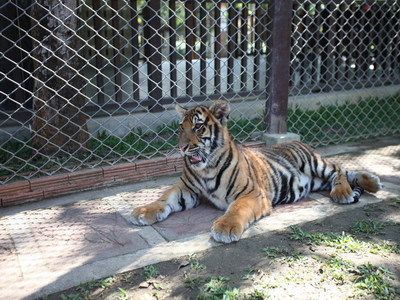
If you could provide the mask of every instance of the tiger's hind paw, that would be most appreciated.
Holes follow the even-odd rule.
[[[357,181],[358,185],[367,191],[371,193],[375,193],[382,189],[383,187],[382,182],[381,184],[380,179],[378,176],[368,173],[362,173],[357,176]]]

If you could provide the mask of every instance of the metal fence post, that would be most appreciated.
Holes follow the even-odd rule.
[[[272,19],[271,43],[270,48],[270,79],[267,88],[267,96],[265,120],[268,133],[276,134],[287,133],[287,128],[288,100],[290,73],[290,58],[291,36],[291,27],[293,0],[287,0],[283,1],[277,0],[273,0],[270,8]]]

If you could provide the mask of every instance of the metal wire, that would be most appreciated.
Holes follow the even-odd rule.
[[[175,103],[189,106],[221,98],[230,100],[232,108],[230,126],[234,137],[241,142],[257,140],[267,128],[263,120],[268,87],[270,39],[273,1],[130,1],[124,0],[96,1],[56,1],[8,0],[0,5],[1,28],[0,161],[0,183],[93,167],[169,155],[177,146],[177,116],[172,109]],[[291,83],[288,122],[289,130],[301,134],[304,140],[314,145],[339,143],[360,138],[398,133],[400,121],[395,115],[400,115],[399,97],[389,97],[399,90],[400,79],[399,32],[400,9],[398,1],[321,1],[294,1],[292,27]],[[383,86],[387,95],[386,99],[361,101],[360,95],[380,95]]]

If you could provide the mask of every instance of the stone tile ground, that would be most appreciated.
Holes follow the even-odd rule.
[[[155,200],[177,178],[161,178],[153,181],[120,187],[88,192],[37,203],[8,208],[0,210],[0,268],[3,278],[0,282],[0,299],[31,299],[67,288],[89,280],[96,279],[162,261],[204,250],[219,245],[210,239],[208,232],[213,220],[223,213],[206,204],[189,211],[173,215],[165,221],[149,227],[137,227],[130,224],[130,212],[135,206]],[[385,189],[375,195],[363,195],[362,200],[356,205],[346,206],[334,205],[325,195],[315,194],[297,204],[278,207],[270,217],[261,220],[255,224],[244,234],[244,238],[274,230],[282,229],[288,226],[333,215],[346,209],[356,209],[364,205],[400,195],[400,137],[374,140],[374,146],[363,143],[322,149],[326,154],[331,155],[343,148],[353,153],[344,153],[331,157],[347,167],[353,169],[370,171],[380,176],[386,185]]]

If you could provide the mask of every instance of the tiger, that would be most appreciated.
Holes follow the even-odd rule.
[[[344,170],[337,164],[323,158],[304,143],[297,141],[284,143],[259,149],[244,147],[233,140],[227,126],[230,110],[229,102],[224,100],[216,100],[210,106],[200,105],[187,109],[177,105],[176,109],[181,118],[179,129],[179,147],[184,163],[182,174],[177,182],[156,201],[133,209],[132,222],[136,225],[148,225],[165,220],[171,213],[183,211],[197,207],[202,199],[206,199],[219,209],[225,211],[223,215],[215,220],[211,228],[211,236],[216,242],[227,243],[238,241],[246,229],[253,223],[263,217],[268,216],[276,205],[296,202],[313,192],[329,190],[332,201],[341,204],[349,204],[358,202],[359,198],[364,191],[372,193],[379,191],[382,187],[379,177],[369,173]]]

